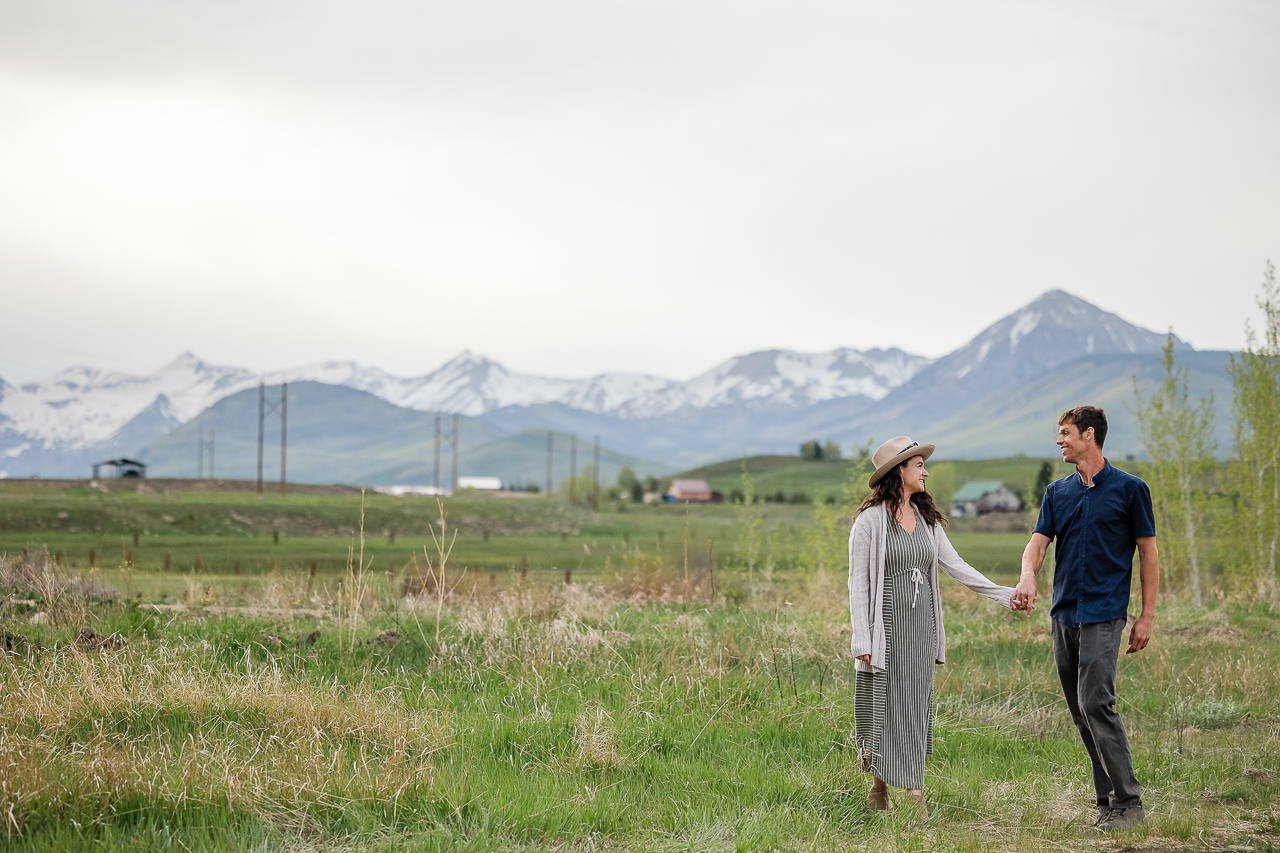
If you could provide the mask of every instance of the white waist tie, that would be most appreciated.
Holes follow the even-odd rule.
[[[918,599],[921,584],[924,580],[924,576],[921,570],[918,566],[913,566],[911,570],[911,579],[915,585],[912,606],[914,608]]]

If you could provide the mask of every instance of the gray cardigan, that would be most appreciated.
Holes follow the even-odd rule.
[[[851,645],[853,657],[870,654],[871,664],[855,661],[856,669],[863,671],[884,671],[887,641],[883,618],[884,567],[889,516],[882,503],[861,512],[852,527],[849,543],[849,601],[853,635]],[[945,663],[945,639],[938,582],[939,565],[950,576],[973,591],[1009,608],[1013,589],[995,584],[963,560],[950,543],[941,524],[929,528],[934,540],[934,559],[929,578],[934,600],[938,644],[937,664]]]

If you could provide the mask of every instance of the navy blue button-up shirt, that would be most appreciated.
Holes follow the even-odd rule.
[[[1141,479],[1107,464],[1093,478],[1093,486],[1086,487],[1078,472],[1048,485],[1034,532],[1056,540],[1054,589],[1051,617],[1070,627],[1126,617],[1132,579],[1132,565],[1137,539],[1156,535],[1150,490]]]

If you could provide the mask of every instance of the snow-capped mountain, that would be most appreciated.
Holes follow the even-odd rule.
[[[559,379],[516,373],[485,357],[465,351],[431,373],[421,377],[399,378],[379,369],[363,367],[353,362],[330,362],[287,371],[287,378],[343,385],[365,391],[397,405],[417,410],[477,415],[499,408],[559,402],[574,408],[600,413],[613,411],[641,394],[673,384],[672,380],[643,374],[608,373],[585,379]]]
[[[149,410],[175,425],[186,422],[220,399],[258,383],[258,376],[246,370],[208,365],[188,352],[150,376],[139,377],[81,367],[68,368],[45,380],[17,387],[6,384],[0,389],[0,431],[19,435],[46,448],[57,446],[76,450],[108,441],[133,420]]]
[[[953,413],[1004,389],[1045,374],[1061,366],[1090,355],[1131,354],[1160,351],[1166,335],[1140,328],[1062,290],[1052,290],[985,329],[969,342],[920,371],[912,381],[896,388],[856,425],[880,435],[888,428],[902,432],[938,421],[940,412]],[[1175,338],[1175,346],[1183,350],[1191,347]]]
[[[737,404],[764,404],[774,406],[805,406],[832,399],[862,395],[876,401],[882,398],[893,388],[906,383],[932,360],[895,349],[861,351],[843,348],[824,353],[803,353],[781,350],[762,351],[734,358],[686,382],[674,383],[638,396],[618,408],[623,416],[639,418],[663,416],[687,407],[698,408]]]
[[[210,365],[187,353],[151,376],[139,377],[72,367],[43,381],[16,387],[0,381],[0,476],[82,476],[86,465],[109,455],[136,453],[223,399],[265,380],[269,384],[308,380],[360,390],[402,408],[484,416],[491,427],[507,433],[529,428],[604,435],[618,449],[674,460],[695,444],[702,459],[717,453],[732,455],[768,439],[770,452],[808,438],[862,439],[925,429],[991,398],[1048,376],[1066,383],[1088,358],[1160,352],[1165,336],[1133,325],[1063,291],[1051,291],[985,329],[964,346],[936,361],[897,350],[839,349],[823,353],[768,350],[735,357],[685,382],[643,374],[607,373],[579,380],[520,374],[480,355],[464,352],[424,376],[405,378],[351,362],[320,363],[262,376],[243,369]]]
[[[940,378],[961,380],[973,374],[996,373],[1017,378],[1029,378],[1052,366],[1087,355],[1157,351],[1165,344],[1165,335],[1140,328],[1079,298],[1060,290],[1052,290],[989,327],[967,344],[937,362],[932,372]],[[1178,340],[1176,346],[1190,348]]]
[[[466,351],[425,376],[405,378],[351,362],[328,362],[261,376],[240,368],[209,365],[188,352],[151,376],[137,377],[76,366],[42,381],[17,387],[0,383],[0,472],[19,476],[38,457],[47,477],[58,453],[71,453],[79,466],[90,451],[132,453],[224,398],[257,384],[307,380],[355,388],[407,409],[477,415],[504,408],[556,403],[581,411],[632,419],[658,417],[687,408],[705,408],[738,403],[795,407],[835,398],[860,395],[877,400],[930,362],[900,350],[843,350],[814,354],[775,350],[737,357],[685,383],[645,374],[607,373],[584,379],[560,379],[517,373],[485,357]]]

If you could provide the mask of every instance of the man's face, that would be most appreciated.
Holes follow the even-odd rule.
[[[1060,448],[1064,462],[1071,464],[1079,464],[1086,456],[1090,447],[1094,444],[1094,431],[1092,427],[1086,428],[1083,435],[1074,423],[1064,423],[1059,426],[1059,432],[1056,444]]]

